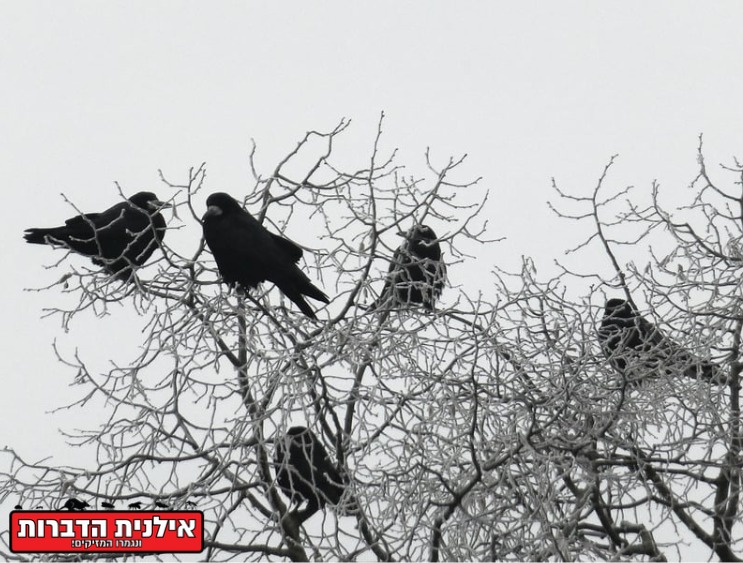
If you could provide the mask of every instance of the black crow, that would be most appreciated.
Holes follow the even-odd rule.
[[[90,506],[87,502],[78,500],[77,498],[71,497],[63,504],[63,508],[64,508],[70,511],[79,511],[84,510]]]
[[[23,509],[22,505],[18,504],[19,505],[15,505],[14,509],[17,510],[21,510]]]
[[[170,509],[170,506],[167,504],[160,501],[155,501],[154,505],[158,508],[166,509]]]
[[[323,445],[311,430],[302,426],[294,426],[288,430],[286,436],[277,438],[275,442],[274,463],[278,485],[292,503],[300,504],[307,500],[307,507],[303,512],[306,519],[328,503],[338,505],[345,490],[345,484],[340,473],[331,461]]]
[[[597,334],[603,351],[612,367],[631,382],[636,382],[648,377],[656,377],[662,374],[671,375],[681,375],[695,379],[699,377],[708,380],[718,382],[724,379],[718,366],[708,361],[700,359],[685,348],[666,336],[653,324],[640,315],[633,304],[623,299],[614,298],[607,301],[603,318]]]
[[[27,242],[35,244],[47,244],[64,247],[91,258],[95,264],[101,266],[109,273],[122,280],[128,280],[134,268],[142,266],[163,240],[166,229],[166,223],[159,210],[162,206],[169,205],[162,202],[152,192],[140,192],[100,213],[83,214],[66,220],[64,226],[52,228],[30,228],[25,231],[24,237]]]
[[[132,509],[136,509],[137,510],[142,508],[142,502],[140,501],[136,501],[129,504],[128,507]]]
[[[238,284],[247,290],[266,280],[273,282],[307,317],[316,318],[315,314],[303,297],[304,295],[325,303],[329,302],[328,297],[312,283],[309,278],[296,266],[304,251],[291,241],[268,231],[232,197],[225,193],[213,193],[207,199],[207,210],[203,218],[204,237],[214,257],[223,280],[230,286]]]
[[[114,503],[110,502],[103,501],[101,504],[102,507],[108,509],[114,509],[115,507]]]
[[[429,310],[433,310],[434,302],[441,294],[445,283],[446,267],[441,260],[442,252],[435,233],[431,228],[425,225],[416,225],[406,233],[397,233],[406,239],[396,250],[389,267],[385,285],[378,299],[371,307],[375,308],[387,304],[394,306],[407,306],[413,304],[421,304]]]

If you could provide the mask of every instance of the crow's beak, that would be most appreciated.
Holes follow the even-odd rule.
[[[169,202],[165,202],[158,200],[153,200],[148,203],[150,208],[154,211],[159,211],[165,208],[168,208],[172,210],[173,217],[174,217],[180,220],[177,214],[177,207],[173,204]]]
[[[207,210],[202,218],[205,219],[208,217],[215,217],[220,216],[223,212],[221,208],[215,205],[210,205],[212,206],[208,206]]]
[[[152,200],[148,202],[149,207],[154,210],[159,210],[163,208],[174,208],[173,204],[168,202],[164,202],[159,200]]]

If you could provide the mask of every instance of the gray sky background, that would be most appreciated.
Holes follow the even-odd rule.
[[[470,155],[459,178],[483,176],[482,185],[489,190],[490,235],[508,240],[479,249],[479,272],[495,264],[517,265],[521,255],[532,255],[545,268],[586,231],[556,220],[547,207],[551,176],[570,192],[587,196],[611,154],[621,155],[609,179],[612,186],[636,185],[647,193],[654,178],[670,193],[684,190],[696,172],[697,135],[703,132],[710,165],[743,155],[742,3],[674,2],[262,2],[0,2],[0,163],[4,203],[0,207],[3,380],[0,409],[5,434],[0,441],[32,456],[64,450],[57,428],[62,417],[45,414],[80,391],[68,386],[75,374],[57,363],[51,345],[55,336],[63,350],[106,360],[129,343],[115,318],[93,319],[88,313],[63,334],[58,319],[40,320],[43,308],[54,305],[59,291],[24,292],[62,277],[66,262],[52,272],[44,269],[61,254],[22,242],[24,228],[57,225],[73,213],[59,194],[63,192],[85,211],[100,211],[117,200],[116,180],[127,195],[146,188],[169,196],[158,180],[159,167],[174,181],[184,180],[190,167],[208,163],[207,193],[224,190],[240,196],[253,186],[248,164],[251,137],[258,144],[258,164],[267,174],[308,129],[330,130],[344,116],[354,121],[340,148],[355,162],[367,159],[381,110],[386,113],[384,148],[400,147],[399,162],[422,171],[426,146],[442,163],[450,156]],[[196,249],[201,231],[192,224],[178,236],[182,249]]]

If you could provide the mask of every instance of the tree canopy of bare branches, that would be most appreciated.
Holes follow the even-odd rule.
[[[584,230],[585,236],[569,253],[576,256],[598,247],[605,261],[598,267],[558,263],[556,274],[543,279],[529,257],[518,272],[507,272],[482,258],[497,239],[486,218],[488,188],[466,175],[464,158],[439,161],[426,153],[426,171],[412,176],[382,144],[382,120],[365,161],[354,168],[336,161],[334,150],[350,124],[344,120],[329,132],[309,131],[267,176],[260,174],[251,153],[254,186],[234,195],[269,231],[285,234],[304,248],[303,270],[331,299],[312,320],[301,314],[269,283],[249,293],[220,284],[217,268],[200,237],[201,201],[211,192],[204,165],[192,168],[181,182],[162,174],[162,194],[177,210],[168,227],[192,238],[183,251],[171,235],[133,283],[123,284],[99,271],[62,262],[65,278],[41,292],[52,303],[61,291],[69,305],[49,309],[73,333],[72,321],[133,312],[142,321],[141,345],[128,362],[106,370],[88,369],[83,345],[73,353],[58,349],[59,360],[74,376],[80,399],[71,407],[103,413],[95,426],[66,433],[69,445],[94,453],[94,463],[78,468],[28,460],[11,448],[4,450],[0,467],[0,497],[4,503],[59,509],[70,495],[91,503],[197,506],[206,516],[206,560],[666,560],[694,554],[733,562],[742,556],[741,505],[740,341],[743,324],[743,167],[739,162],[710,174],[699,143],[699,171],[682,206],[663,203],[663,187],[617,189],[611,185],[612,158],[590,190],[570,194],[553,181],[555,213]],[[724,376],[713,381],[659,368],[651,376],[629,379],[606,358],[597,335],[607,299],[626,298],[686,356],[714,364]],[[311,428],[347,480],[346,495],[359,506],[347,512],[328,506],[308,516],[291,503],[276,484],[275,442],[296,424]],[[436,231],[450,279],[435,306],[371,306],[378,298],[400,239],[394,234],[425,222]],[[489,276],[489,292],[475,293],[458,271],[474,268],[480,277]],[[6,544],[2,556],[14,559]]]

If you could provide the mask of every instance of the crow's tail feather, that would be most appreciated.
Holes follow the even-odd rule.
[[[314,311],[307,302],[302,296],[299,292],[284,292],[289,299],[298,306],[301,311],[308,317],[313,319],[317,318]]]
[[[326,303],[329,303],[329,299],[326,294],[314,285],[308,280],[306,284],[301,287],[300,292],[305,295],[316,300]]]

